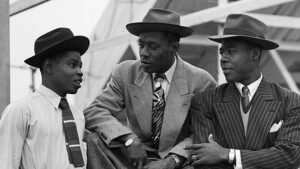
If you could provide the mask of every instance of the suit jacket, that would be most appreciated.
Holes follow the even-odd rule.
[[[152,109],[152,102],[153,88],[152,75],[143,71],[140,67],[140,60],[134,61],[126,61],[116,66],[112,74],[111,78],[106,87],[96,98],[84,112],[86,120],[86,129],[96,131],[108,146],[114,146],[114,139],[125,134],[134,133],[147,145],[150,141],[151,137]],[[177,57],[177,63],[167,96],[163,122],[158,151],[159,155],[163,158],[171,152],[188,157],[187,151],[183,150],[184,145],[192,143],[191,138],[186,138],[191,135],[190,120],[188,113],[192,96],[196,93],[208,88],[215,86],[215,82],[209,73],[204,70],[195,67]],[[128,127],[120,123],[115,117],[124,110],[127,116]]]
[[[263,78],[252,100],[252,106],[248,121],[247,132],[245,136],[242,119],[240,113],[240,95],[234,83],[228,83],[202,93],[202,94],[195,96],[192,102],[191,109],[192,123],[194,131],[194,142],[199,143],[208,142],[208,136],[211,132],[216,140],[222,147],[237,149],[241,149],[241,158],[243,169],[255,168],[259,169],[264,168],[274,169],[279,168],[298,168],[300,161],[300,96],[273,83],[269,82]],[[274,123],[280,122],[280,120],[283,120],[281,127],[277,132],[269,132]],[[233,168],[228,164],[219,164],[221,165],[211,166],[207,168]]]

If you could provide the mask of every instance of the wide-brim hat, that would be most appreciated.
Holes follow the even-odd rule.
[[[241,14],[230,14],[226,19],[223,32],[223,35],[218,35],[209,37],[209,39],[216,42],[221,43],[223,39],[235,38],[240,39],[251,42],[260,46],[264,49],[269,50],[278,48],[279,46],[278,44],[266,38],[267,26],[261,21],[257,19],[247,15]]]
[[[158,32],[165,31],[174,33],[178,34],[181,38],[189,36],[194,32],[191,28],[183,26],[180,25],[180,17],[178,13],[164,9],[153,8],[155,9],[150,9],[146,15],[143,19],[142,22],[138,22],[132,23],[126,25],[127,30],[132,34],[138,36],[142,33],[147,32]]]
[[[68,28],[57,28],[37,38],[37,39],[34,46],[35,55],[25,60],[24,62],[34,67],[39,67],[46,58],[50,57],[59,52],[71,50],[69,51],[77,51],[82,55],[86,52],[88,48],[90,43],[88,38],[84,36],[74,36],[73,32]]]

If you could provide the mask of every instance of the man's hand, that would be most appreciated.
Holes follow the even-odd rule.
[[[128,157],[131,162],[131,163],[134,167],[141,168],[143,164],[143,162],[147,156],[144,144],[141,141],[137,136],[133,141],[132,144],[127,147],[126,148],[127,153]]]
[[[155,161],[153,161],[149,163],[145,166],[144,165],[143,169],[175,169],[176,165],[176,163],[172,157],[169,157],[167,158]]]
[[[185,147],[186,150],[194,150],[191,152],[193,164],[192,162],[192,164],[193,166],[198,165],[211,165],[223,163],[228,161],[228,155],[230,150],[222,147],[218,143],[214,141],[212,134],[210,134],[208,138],[209,142],[210,143],[194,144]]]

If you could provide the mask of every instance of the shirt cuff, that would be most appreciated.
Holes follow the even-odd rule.
[[[235,150],[236,162],[234,166],[234,169],[243,169],[242,165],[241,158],[240,150]]]

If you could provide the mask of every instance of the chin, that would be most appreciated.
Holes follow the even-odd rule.
[[[74,89],[72,90],[71,90],[67,93],[72,94],[76,94],[78,90],[79,89]]]
[[[144,67],[142,68],[144,72],[149,73],[154,73],[152,71]]]

